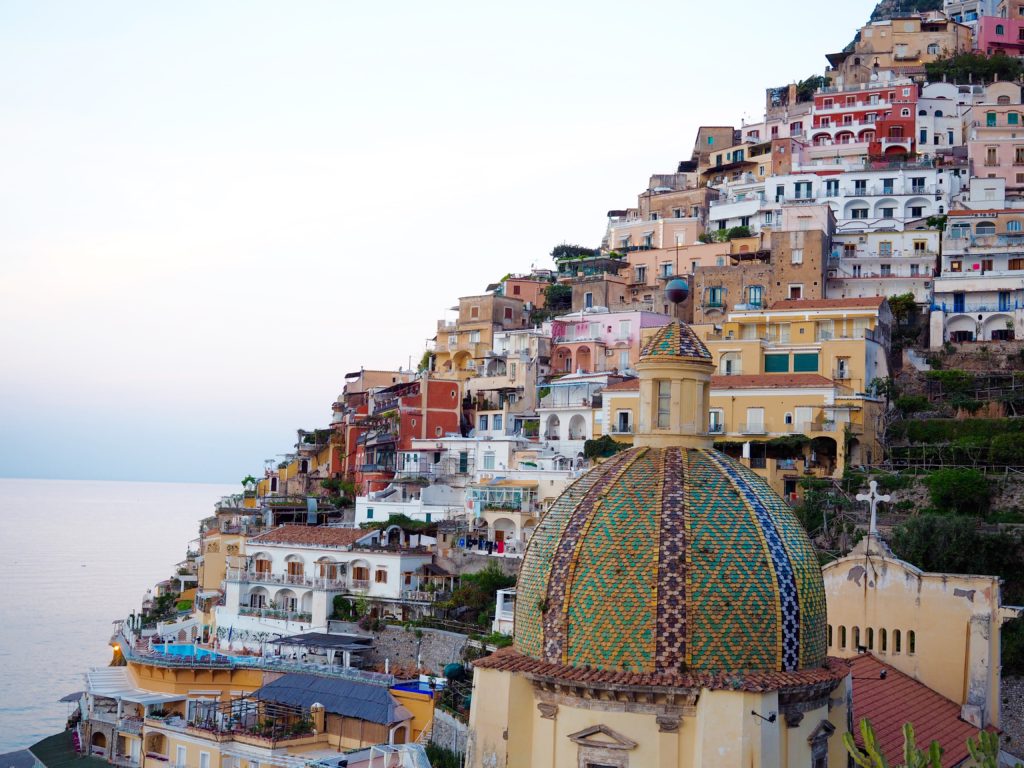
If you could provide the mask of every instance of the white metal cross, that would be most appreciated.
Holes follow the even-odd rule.
[[[857,494],[856,500],[869,502],[871,514],[870,520],[869,535],[873,536],[877,536],[877,508],[878,502],[890,502],[891,496],[887,494],[884,495],[877,492],[878,481],[871,480],[869,484],[869,492],[866,494]]]

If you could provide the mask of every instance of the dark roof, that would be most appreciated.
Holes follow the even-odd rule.
[[[38,761],[48,768],[107,768],[108,764],[105,760],[89,756],[82,756],[75,752],[70,731],[65,731],[44,739],[28,748]]]
[[[271,644],[288,645],[293,645],[326,649],[357,650],[366,650],[373,647],[373,637],[353,634],[312,632],[283,637],[270,641]]]
[[[253,695],[263,700],[307,708],[319,702],[330,713],[381,724],[388,725],[407,719],[406,712],[395,700],[386,687],[358,682],[299,674],[287,674],[259,688]]]
[[[772,671],[756,672],[728,672],[680,671],[647,673],[592,669],[551,663],[524,655],[513,647],[507,647],[472,663],[475,667],[515,672],[532,676],[574,682],[642,687],[662,687],[687,689],[738,690],[753,692],[779,691],[821,685],[831,689],[850,673],[847,661],[829,657],[824,666],[791,672]]]
[[[22,750],[14,752],[0,754],[0,765],[4,768],[33,768],[36,764],[36,760],[28,750]]]
[[[859,722],[863,719],[869,720],[875,731],[881,751],[891,761],[901,760],[903,741],[902,727],[909,722],[914,726],[917,746],[924,749],[933,741],[938,741],[943,748],[942,767],[956,766],[968,758],[967,739],[977,739],[979,729],[960,719],[961,706],[867,653],[852,660],[854,733],[857,744],[862,745]],[[885,680],[879,677],[884,669],[886,673]]]

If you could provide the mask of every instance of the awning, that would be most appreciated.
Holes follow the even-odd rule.
[[[87,685],[87,692],[95,696],[127,701],[143,705],[162,704],[186,700],[186,695],[167,694],[136,688],[127,667],[107,667],[94,669],[86,673]]]
[[[267,643],[273,645],[295,646],[359,652],[373,649],[373,637],[353,634],[332,634],[317,632],[309,632],[275,639]]]
[[[80,700],[85,691],[78,691],[66,695],[59,699],[59,702],[76,702]]]
[[[196,597],[199,599],[205,599],[218,598],[223,594],[218,590],[210,590],[208,591],[202,591],[197,593]]]
[[[386,687],[340,679],[330,679],[301,674],[287,674],[259,688],[252,696],[261,700],[307,708],[318,702],[329,713],[386,725],[390,725],[411,719],[411,713],[394,699]]]

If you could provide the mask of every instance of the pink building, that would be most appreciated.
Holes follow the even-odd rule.
[[[1024,18],[1012,17],[984,16],[979,19],[976,30],[976,49],[989,55],[1004,53],[1011,56],[1018,56],[1024,54]]]
[[[976,105],[968,117],[969,130],[968,151],[971,176],[983,179],[1004,179],[1006,192],[1016,198],[1024,191],[1024,109],[1018,96],[1006,99],[1015,103]]]
[[[642,341],[642,329],[665,326],[672,318],[665,314],[643,311],[624,312],[579,312],[557,318],[551,322],[552,344],[551,370],[555,373],[569,373],[579,371],[586,373],[612,371],[624,372],[632,369],[639,357]]]

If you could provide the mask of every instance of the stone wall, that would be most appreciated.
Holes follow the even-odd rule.
[[[465,754],[468,740],[468,725],[447,712],[439,708],[435,708],[433,724],[431,731],[430,741],[435,744],[459,755]]]
[[[330,621],[330,629],[335,632],[347,632],[364,635],[373,634],[375,649],[365,657],[369,665],[383,664],[386,658],[393,670],[407,670],[415,668],[419,656],[424,674],[442,675],[445,665],[452,663],[461,663],[463,651],[469,638],[464,635],[431,628],[418,629],[422,636],[417,637],[417,628],[396,626],[388,626],[378,632],[368,633],[355,623]]]
[[[518,572],[522,562],[522,557],[505,557],[482,554],[472,551],[455,549],[451,549],[448,557],[436,556],[436,563],[447,570],[458,574],[475,573],[485,569],[489,563],[494,563],[506,574],[512,576],[518,576]]]

